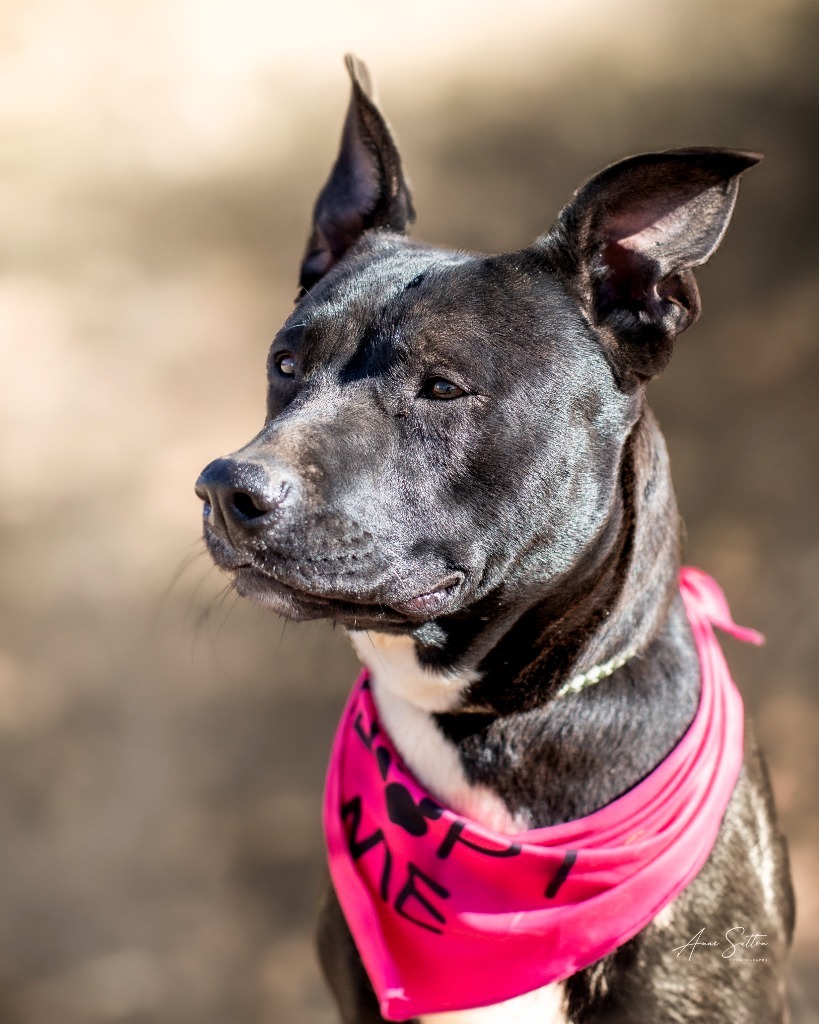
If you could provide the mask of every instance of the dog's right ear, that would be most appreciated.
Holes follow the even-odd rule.
[[[346,55],[345,63],[352,81],[352,92],[343,131],[340,151],[327,182],[318,197],[314,210],[313,227],[301,267],[300,286],[306,292],[334,266],[368,229],[377,228],[403,233],[415,217],[412,201],[402,170],[399,154],[385,121],[373,100],[369,74],[365,64],[353,55]]]

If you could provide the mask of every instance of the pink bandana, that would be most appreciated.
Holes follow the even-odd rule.
[[[325,792],[324,824],[334,887],[386,1020],[403,1021],[418,1015],[491,1005],[565,978],[605,956],[637,933],[693,880],[709,856],[739,773],[743,754],[743,706],[711,626],[754,644],[763,642],[758,632],[735,626],[722,591],[709,576],[693,568],[681,570],[681,591],[699,653],[702,679],[701,703],[692,723],[676,747],[652,773],[618,799],[584,818],[511,836],[492,831],[441,806],[410,774],[380,723],[366,673],[359,678],[344,713],[334,743]]]

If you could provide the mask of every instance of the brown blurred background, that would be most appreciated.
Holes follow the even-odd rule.
[[[420,215],[416,234],[433,241],[489,250],[518,247],[540,233],[579,182],[611,160],[639,150],[708,143],[763,150],[768,160],[744,180],[734,222],[714,262],[698,274],[706,312],[651,395],[669,439],[679,499],[688,527],[688,558],[721,580],[739,621],[765,630],[769,644],[759,652],[724,642],[768,754],[800,899],[793,993],[795,1024],[819,1021],[819,699],[816,688],[818,576],[816,188],[817,9],[812,0],[540,2],[269,3],[180,0],[6,0],[0,12],[0,555],[0,730],[2,734],[0,1020],[10,1024],[326,1024],[335,1019],[312,957],[310,933],[323,871],[318,802],[332,729],[355,668],[343,637],[326,625],[290,626],[234,598],[202,553],[193,481],[204,463],[246,441],[262,423],[266,345],[289,310],[311,204],[334,156],[348,89],[340,55],[351,49],[369,61],[404,154]]]

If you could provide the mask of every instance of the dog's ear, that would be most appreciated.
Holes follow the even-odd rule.
[[[556,255],[558,264],[570,277],[586,308],[586,313],[609,347],[612,362],[624,383],[640,383],[657,375],[668,362],[675,337],[690,326],[700,314],[700,300],[692,268],[704,263],[715,251],[727,228],[738,192],[738,176],[762,159],[760,154],[721,149],[699,148],[674,150],[632,157],[610,166],[581,187],[542,242]]]
[[[373,99],[371,82],[366,65],[356,57],[347,54],[345,63],[352,81],[352,92],[342,135],[340,152],[314,208],[313,226],[300,272],[300,287],[306,291],[332,268],[369,228],[380,228],[403,233],[415,216],[410,194],[403,175],[399,154],[385,121]]]

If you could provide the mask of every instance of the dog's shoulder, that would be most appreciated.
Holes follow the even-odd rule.
[[[777,826],[767,769],[749,722],[746,727],[744,764],[716,842],[702,871],[674,902],[662,910],[646,928],[612,954],[570,978],[567,983],[568,1020],[575,1024],[642,1020],[712,1024],[729,1020],[741,1024],[782,1021],[784,997],[781,987],[794,925],[794,901],[788,866],[787,846]]]

